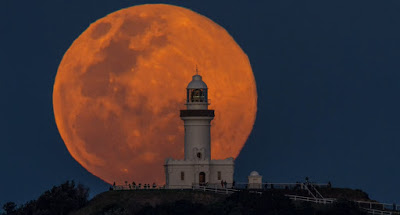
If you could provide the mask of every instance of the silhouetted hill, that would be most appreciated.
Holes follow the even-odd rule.
[[[357,190],[336,188],[321,188],[319,191],[326,197],[339,199],[332,204],[323,205],[296,201],[291,201],[285,194],[293,194],[305,196],[304,190],[269,189],[260,194],[251,193],[246,190],[229,195],[201,191],[187,190],[132,190],[108,191],[95,196],[92,200],[88,201],[88,189],[82,185],[77,185],[73,182],[68,181],[63,184],[56,186],[45,192],[38,198],[18,207],[14,203],[10,202],[4,204],[3,208],[6,215],[64,215],[68,214],[77,215],[98,215],[102,214],[106,215],[155,214],[172,214],[176,215],[183,214],[277,214],[281,215],[298,214],[329,214],[339,214],[344,215],[349,214],[356,215],[365,213],[359,209],[357,205],[350,201],[357,200],[370,201],[367,194],[361,190]]]
[[[179,204],[184,202],[192,206],[198,204],[209,205],[218,202],[224,201],[226,195],[212,193],[188,190],[138,190],[132,191],[126,190],[128,191],[110,191],[102,193],[93,198],[86,207],[72,214],[75,215],[100,214],[106,213],[109,214],[125,214],[124,212],[130,212],[128,214],[137,213],[145,207],[155,207],[161,205],[168,205]]]
[[[319,192],[326,198],[346,199],[348,200],[357,201],[374,201],[370,199],[367,193],[359,189],[339,188],[319,188]]]
[[[279,214],[279,215],[292,214],[365,214],[353,203],[349,201],[355,199],[369,200],[361,197],[366,197],[358,191],[345,189],[349,199],[341,199],[335,203],[330,205],[320,205],[301,202],[295,203],[284,196],[285,190],[270,190],[265,192],[261,195],[252,193],[246,191],[235,193],[231,195],[218,194],[210,192],[187,190],[147,190],[125,191],[110,191],[100,194],[90,201],[89,205],[71,214],[76,215],[107,214],[119,215],[132,214],[235,214]],[[335,188],[334,193],[340,194],[338,197],[342,196],[339,189]],[[332,197],[336,196],[333,193]]]

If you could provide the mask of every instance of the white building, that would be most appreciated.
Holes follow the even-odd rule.
[[[184,130],[185,134],[184,143],[184,160],[175,160],[171,158],[167,158],[165,162],[166,188],[173,189],[190,188],[194,185],[206,185],[221,186],[221,181],[225,181],[229,184],[233,183],[234,163],[233,157],[222,160],[211,160],[211,145],[210,124],[214,117],[214,110],[208,110],[208,90],[207,86],[202,80],[201,75],[194,75],[192,80],[187,87],[187,95],[186,102],[187,110],[180,110],[180,116],[184,123]]]
[[[248,177],[248,189],[262,189],[262,177],[258,172],[254,171],[252,171]]]

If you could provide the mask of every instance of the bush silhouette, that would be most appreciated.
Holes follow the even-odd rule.
[[[88,200],[89,189],[86,187],[80,184],[76,186],[74,181],[67,181],[59,186],[55,186],[51,189],[45,192],[36,200],[31,201],[23,205],[17,209],[15,204],[10,203],[6,203],[3,207],[7,215],[64,215],[81,208],[87,204]]]

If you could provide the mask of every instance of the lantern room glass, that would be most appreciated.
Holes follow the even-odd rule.
[[[207,89],[187,89],[187,103],[202,102],[208,102],[208,100]]]

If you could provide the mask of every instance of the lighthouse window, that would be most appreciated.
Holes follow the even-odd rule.
[[[197,152],[197,156],[200,160],[201,159],[201,155],[202,156],[200,152],[198,154]]]
[[[218,178],[218,180],[221,180],[221,171],[219,171],[217,172]]]
[[[183,182],[184,179],[184,175],[185,177],[183,170],[181,173],[181,179]]]
[[[194,89],[193,91],[192,89],[191,96],[191,102],[204,102],[205,97],[202,89]]]

